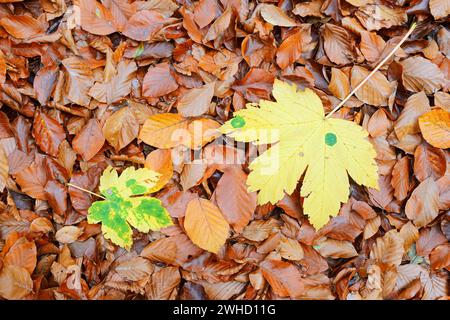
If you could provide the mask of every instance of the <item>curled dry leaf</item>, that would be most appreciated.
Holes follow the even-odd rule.
[[[436,148],[441,148],[443,149],[450,148],[450,112],[438,108],[428,112],[424,114],[419,117],[419,126],[422,133],[426,141]]]
[[[224,218],[219,208],[210,201],[202,198],[198,198],[190,201],[187,206],[184,223],[184,227],[187,234],[194,244],[198,245],[201,248],[216,254],[228,238],[229,227],[228,223]]]
[[[297,25],[296,21],[288,16],[282,9],[274,5],[268,4],[263,4],[261,7],[261,15],[265,21],[275,26],[289,27],[293,27]]]
[[[350,258],[358,255],[358,254],[353,245],[350,241],[343,241],[329,238],[321,242],[317,250],[323,257],[336,259],[341,258]]]

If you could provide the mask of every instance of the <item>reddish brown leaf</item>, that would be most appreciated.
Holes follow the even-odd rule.
[[[72,142],[73,148],[76,152],[82,156],[85,161],[89,160],[96,155],[99,150],[103,147],[105,140],[103,133],[98,120],[94,119],[90,119],[86,125],[82,129],[75,137]]]
[[[424,143],[419,145],[416,149],[414,153],[414,173],[417,179],[421,182],[430,177],[431,177],[435,180],[437,180],[445,174],[447,164],[445,154],[441,149],[435,148],[426,143]]]
[[[57,156],[59,144],[67,137],[64,130],[60,123],[45,113],[41,111],[37,111],[33,124],[33,135],[36,140],[36,144],[46,153],[53,156]]]
[[[397,199],[401,201],[405,199],[409,192],[409,187],[410,183],[409,178],[409,172],[410,168],[409,161],[408,157],[405,156],[398,161],[395,165],[392,172],[392,176],[391,183],[394,190],[394,195]]]
[[[240,233],[249,222],[257,205],[255,192],[247,192],[246,180],[248,176],[240,169],[235,169],[231,168],[226,170],[216,186],[215,195],[216,195],[215,199],[225,218],[231,225],[236,232]],[[233,198],[233,202],[229,200]]]
[[[298,269],[293,265],[287,262],[282,261],[270,260],[264,260],[260,265],[263,275],[269,283],[272,289],[278,295],[282,297],[297,297],[304,294],[304,283],[302,279],[301,275]]]
[[[435,181],[430,177],[421,182],[417,188],[412,192],[411,196],[406,203],[405,212],[408,218],[414,221],[414,224],[418,227],[426,226],[429,223],[438,215],[439,209],[439,189]]]
[[[19,39],[23,39],[30,38],[44,32],[45,31],[43,27],[39,21],[32,17],[28,15],[8,15],[0,19],[0,25],[10,34],[14,37]]]
[[[169,63],[162,63],[156,65],[148,70],[143,81],[142,93],[146,97],[158,97],[169,93],[177,89],[178,85],[175,80],[171,72]]]

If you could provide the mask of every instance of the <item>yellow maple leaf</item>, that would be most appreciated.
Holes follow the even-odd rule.
[[[321,99],[311,90],[297,91],[297,87],[275,79],[272,94],[277,102],[262,100],[257,104],[248,104],[246,109],[235,112],[235,117],[223,125],[220,130],[237,141],[250,142],[257,144],[272,144],[273,146],[253,161],[250,165],[251,172],[246,180],[250,191],[259,191],[257,203],[262,204],[269,202],[274,203],[283,198],[285,193],[292,194],[301,176],[306,171],[301,190],[301,196],[305,198],[303,206],[304,213],[309,215],[311,223],[318,229],[328,222],[330,215],[335,216],[339,211],[341,202],[347,202],[349,195],[349,182],[347,172],[357,183],[374,188],[378,188],[377,166],[375,160],[376,152],[366,137],[368,133],[360,126],[350,121],[325,117]]]

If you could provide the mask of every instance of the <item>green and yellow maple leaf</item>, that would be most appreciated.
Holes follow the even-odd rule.
[[[376,151],[367,139],[368,134],[362,127],[351,121],[332,118],[326,118],[320,98],[311,90],[297,91],[297,87],[275,79],[272,94],[277,102],[262,100],[257,104],[248,104],[246,109],[235,112],[234,118],[225,123],[219,130],[238,141],[260,144],[273,144],[270,148],[251,163],[249,167],[251,171],[247,180],[249,191],[258,191],[258,203],[263,204],[269,202],[274,203],[283,198],[285,193],[292,194],[301,176],[306,171],[301,190],[301,196],[305,198],[303,206],[304,213],[309,215],[311,223],[318,229],[328,222],[330,216],[336,216],[342,203],[349,201],[349,181],[347,173],[358,183],[373,188],[378,188],[377,166],[375,161]]]
[[[89,209],[87,218],[89,223],[102,223],[102,231],[105,237],[118,245],[130,250],[133,242],[131,225],[141,232],[148,232],[172,225],[172,221],[166,209],[161,204],[159,199],[143,195],[147,193],[157,184],[160,174],[152,170],[145,168],[136,169],[133,167],[126,168],[119,176],[116,170],[109,166],[103,173],[100,179],[100,191],[106,200],[94,202]]]

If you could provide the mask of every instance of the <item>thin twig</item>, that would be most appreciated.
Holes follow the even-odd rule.
[[[360,89],[368,80],[374,74],[382,67],[400,47],[407,39],[409,37],[416,27],[416,23],[414,22],[411,26],[407,33],[405,35],[389,54],[376,66],[366,78],[362,81],[343,99],[325,118],[326,119],[330,117],[333,114],[346,103],[348,99]]]
[[[67,185],[75,188],[88,193],[100,198],[104,199],[105,200],[106,198],[96,193],[92,192],[88,190],[73,184],[69,183],[67,183]]]

